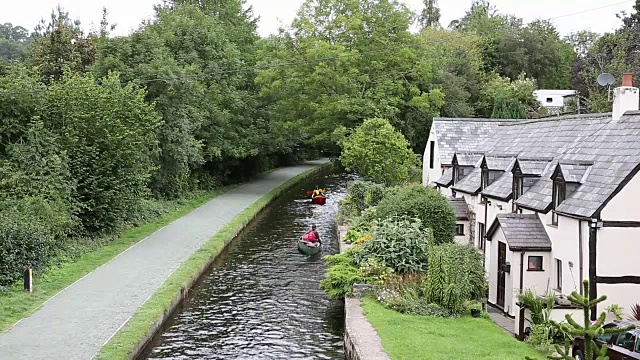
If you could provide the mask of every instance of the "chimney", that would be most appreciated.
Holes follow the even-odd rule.
[[[632,74],[626,72],[623,76],[622,86],[614,89],[614,96],[612,116],[613,120],[618,120],[628,111],[635,111],[639,110],[640,102],[640,96],[639,89],[632,86]]]

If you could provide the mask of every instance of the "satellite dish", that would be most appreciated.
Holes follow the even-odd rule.
[[[611,74],[607,73],[602,73],[604,74],[600,74],[597,78],[597,81],[600,86],[607,87],[608,99],[608,101],[611,101],[611,85],[615,84],[616,80],[615,79]]]
[[[607,73],[602,73],[604,74],[600,74],[597,78],[597,81],[600,86],[610,86],[614,84],[615,84],[616,80],[615,79],[611,74]]]

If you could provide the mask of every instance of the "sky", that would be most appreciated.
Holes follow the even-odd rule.
[[[149,19],[153,13],[153,5],[160,2],[159,0],[21,0],[15,1],[3,0],[4,4],[0,13],[0,23],[8,22],[25,27],[31,30],[42,17],[48,19],[52,9],[59,4],[68,12],[73,19],[80,19],[85,30],[96,28],[100,21],[102,6],[109,10],[109,22],[117,24],[114,35],[125,35],[136,29],[143,19]],[[634,1],[608,0],[494,0],[490,3],[495,5],[501,13],[513,14],[527,22],[540,18],[545,19],[556,18],[552,20],[561,34],[566,35],[579,30],[589,30],[600,33],[613,31],[621,24],[615,15],[621,11],[631,12]],[[275,33],[281,24],[290,24],[303,0],[247,0],[247,4],[253,6],[254,14],[260,17],[258,32],[263,36]],[[471,5],[472,0],[439,0],[441,11],[441,24],[446,27],[450,21],[462,17]],[[416,12],[423,8],[423,0],[400,0]]]

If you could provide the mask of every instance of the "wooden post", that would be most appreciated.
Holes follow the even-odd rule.
[[[32,270],[33,269],[29,268],[25,270],[24,275],[24,290],[30,292],[30,294],[33,290],[33,277]]]

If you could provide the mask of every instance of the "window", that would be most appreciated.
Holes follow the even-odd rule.
[[[429,162],[430,166],[430,169],[433,169],[434,167],[434,155],[435,143],[436,142],[432,141],[430,143],[430,158]]]
[[[516,176],[518,175],[514,176],[513,189],[512,188],[513,195],[512,208],[512,212],[516,213],[518,208],[516,202],[516,201],[523,193],[523,180],[522,176]]]
[[[562,261],[558,259],[555,259],[556,269],[556,288],[557,290],[561,290],[562,288]]]
[[[456,184],[459,180],[459,167],[458,165],[454,165],[453,168],[453,174],[452,178],[453,180],[453,184]]]
[[[546,102],[548,103],[552,103],[553,101],[553,99],[549,97],[550,98],[546,98]]]
[[[555,211],[560,204],[565,200],[566,196],[566,184],[560,180],[554,181],[553,194],[553,203],[552,222],[553,226],[558,224],[558,216]]]
[[[464,224],[457,224],[456,227],[456,234],[457,236],[461,236],[464,235]]]
[[[480,250],[483,250],[485,246],[486,236],[485,224],[479,222],[479,239],[478,246]]]
[[[598,341],[599,341],[602,343],[609,343],[609,342],[614,335],[615,334],[604,334],[600,336],[594,339]],[[617,327],[615,323],[611,323],[603,326],[604,329],[608,329]]]
[[[481,189],[484,190],[489,184],[489,173],[488,169],[484,169],[482,170],[481,179]]]
[[[636,337],[633,333],[629,332],[626,333],[618,335],[616,341],[615,340],[615,345],[621,347],[630,351],[633,351],[635,347],[635,343]]]
[[[543,257],[541,256],[528,256],[528,268],[526,268],[530,271],[543,271]]]

